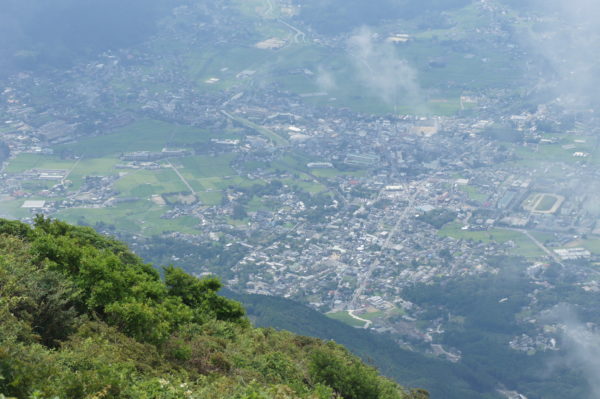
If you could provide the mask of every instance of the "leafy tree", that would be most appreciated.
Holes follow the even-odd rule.
[[[316,382],[322,383],[331,387],[342,397],[346,399],[375,399],[384,398],[389,399],[396,398],[400,399],[404,397],[398,389],[392,389],[380,379],[375,369],[366,366],[356,359],[348,360],[336,356],[335,349],[329,347],[314,351],[311,358],[310,370],[311,376]]]
[[[182,269],[169,266],[164,269],[165,273],[165,281],[170,295],[181,298],[184,304],[196,310],[196,318],[201,319],[198,313],[205,315],[210,315],[218,320],[233,321],[238,321],[245,325],[245,311],[239,303],[217,295],[217,292],[222,286],[218,279],[214,278],[209,278],[201,280],[194,277],[184,272]]]

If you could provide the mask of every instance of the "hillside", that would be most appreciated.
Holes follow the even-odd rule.
[[[406,385],[426,388],[434,398],[454,398],[469,399],[498,398],[502,396],[496,392],[495,380],[484,372],[475,372],[460,363],[454,364],[400,348],[391,336],[353,327],[328,317],[302,304],[283,298],[251,294],[237,294],[224,289],[224,295],[243,303],[249,317],[255,326],[270,327],[291,331],[297,334],[306,335],[328,340],[332,339],[375,366],[385,375]]]
[[[100,235],[93,230],[38,217],[34,229],[19,222],[0,220],[0,396],[23,398],[233,398],[239,399],[284,398],[331,398],[362,399],[425,398],[429,395],[423,390],[408,391],[382,376],[337,344],[286,332],[251,327],[244,310],[238,302],[216,295],[221,285],[215,278],[197,279],[174,267],[164,268],[162,277],[151,265],[145,264],[123,244]]]

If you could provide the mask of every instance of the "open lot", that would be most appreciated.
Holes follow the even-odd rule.
[[[360,328],[364,327],[365,323],[350,316],[347,311],[339,311],[341,312],[327,313],[326,316],[336,320],[340,321],[353,327],[360,327]]]
[[[169,169],[161,169],[159,170],[139,170],[128,173],[117,181],[114,185],[114,189],[120,193],[120,196],[127,197],[133,197],[148,198],[152,195],[159,194],[182,192],[188,191],[187,187],[183,184],[173,170]]]

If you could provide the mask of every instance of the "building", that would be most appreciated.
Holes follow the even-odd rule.
[[[563,260],[570,260],[589,259],[592,253],[584,248],[567,248],[563,249],[557,249],[553,251]]]

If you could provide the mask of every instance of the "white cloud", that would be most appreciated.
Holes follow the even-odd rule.
[[[418,73],[409,63],[400,57],[392,44],[375,41],[375,34],[369,29],[364,27],[348,40],[347,46],[360,81],[374,94],[390,105],[394,105],[407,99],[412,102],[422,104],[421,89],[418,80]]]

